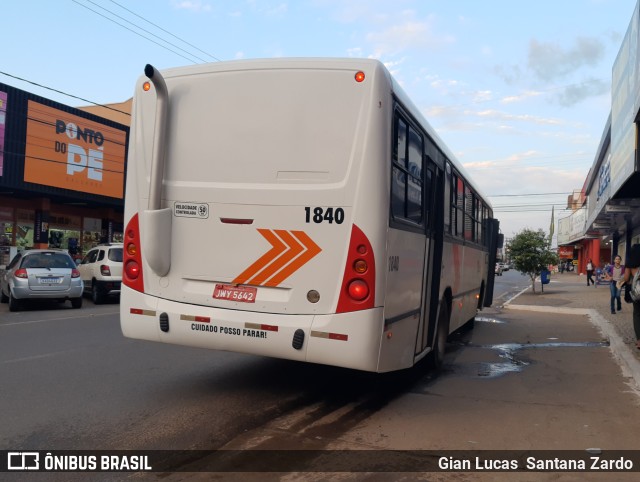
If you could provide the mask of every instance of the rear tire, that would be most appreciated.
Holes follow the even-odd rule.
[[[449,322],[449,309],[445,299],[440,302],[437,330],[434,341],[433,349],[430,354],[430,366],[436,371],[440,371],[443,365],[446,348],[446,342],[448,338]]]
[[[0,290],[0,302],[3,303],[7,303],[9,299],[8,296],[4,294],[5,293]]]
[[[104,301],[104,295],[100,290],[97,285],[95,279],[92,284],[91,293],[91,297],[94,304],[102,304]]]
[[[78,309],[82,307],[83,301],[82,295],[81,297],[71,299],[71,304],[74,309]]]
[[[13,296],[10,290],[9,292],[8,300],[9,304],[9,309],[12,313],[13,312],[19,311],[21,306],[21,302],[13,297]]]

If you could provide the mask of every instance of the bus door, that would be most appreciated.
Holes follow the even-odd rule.
[[[423,286],[423,302],[421,319],[416,346],[416,354],[423,352],[426,348],[432,345],[437,315],[440,274],[442,259],[443,229],[443,172],[430,157],[426,156],[426,164],[424,184],[425,222],[426,237],[427,241],[426,246]]]

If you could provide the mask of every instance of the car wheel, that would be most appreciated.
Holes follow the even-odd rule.
[[[12,313],[13,312],[19,311],[20,307],[20,301],[14,298],[10,290],[9,292],[8,300],[9,304],[9,309]]]
[[[0,288],[0,302],[3,303],[7,303],[9,299],[8,296],[4,294],[4,293]]]
[[[104,295],[99,289],[95,281],[92,284],[91,294],[92,300],[94,304],[102,304],[104,301]]]
[[[81,308],[83,303],[83,299],[82,296],[80,297],[71,299],[71,303],[72,307],[76,309]]]

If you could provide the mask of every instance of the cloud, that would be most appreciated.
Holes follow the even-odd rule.
[[[370,32],[366,36],[366,40],[372,45],[374,50],[378,56],[400,52],[408,49],[423,48],[433,48],[444,43],[448,43],[453,42],[453,37],[449,36],[438,36],[433,31],[432,22],[430,19],[425,21],[411,20],[407,20],[403,22],[394,24],[381,31]]]
[[[605,49],[601,42],[594,38],[578,37],[574,46],[568,49],[564,49],[556,44],[548,42],[539,42],[534,39],[529,43],[528,62],[528,67],[538,79],[545,81],[552,81],[565,78],[584,66],[596,66],[604,57]]]
[[[174,8],[181,10],[186,10],[194,12],[208,12],[212,10],[212,8],[210,4],[203,2],[199,0],[181,0],[179,1],[174,1],[173,4]]]
[[[593,79],[577,84],[573,84],[565,87],[556,97],[560,105],[566,107],[570,107],[578,103],[587,98],[597,96],[608,94],[610,90],[610,84],[600,79]]]

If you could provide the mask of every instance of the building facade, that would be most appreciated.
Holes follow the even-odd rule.
[[[6,264],[17,250],[28,248],[54,247],[66,249],[76,257],[100,242],[121,241],[123,228],[124,190],[129,126],[77,108],[70,107],[7,85],[0,83],[0,265]]]
[[[640,242],[640,173],[637,148],[640,117],[640,57],[638,50],[640,43],[640,10],[637,2],[628,28],[612,70],[611,113],[606,123],[594,161],[581,190],[579,202],[573,204],[571,216],[558,220],[558,247],[565,250],[573,249],[579,272],[585,272],[585,264],[590,258],[599,268],[610,262],[618,254],[624,259],[630,246]]]

